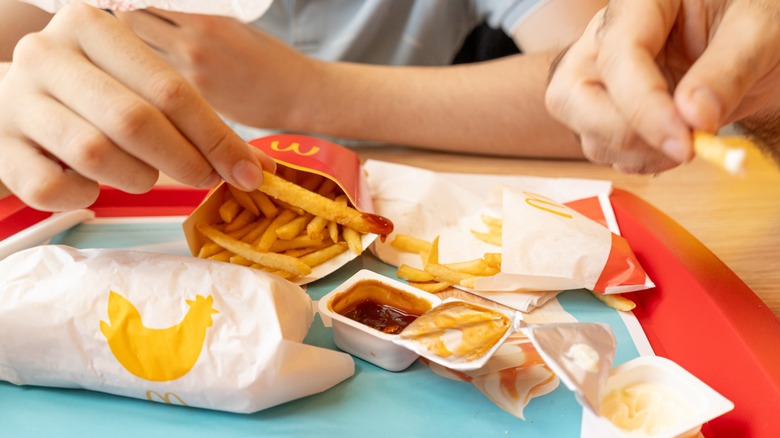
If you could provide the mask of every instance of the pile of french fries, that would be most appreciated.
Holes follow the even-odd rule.
[[[397,272],[398,277],[407,281],[413,286],[431,293],[438,293],[454,285],[458,285],[473,288],[475,280],[480,277],[496,275],[500,270],[501,258],[501,253],[487,253],[481,258],[460,262],[443,264],[439,263],[438,235],[431,242],[402,234],[397,234],[390,245],[400,251],[419,254],[422,261],[423,269],[418,269],[406,264],[399,265]]]
[[[312,268],[322,264],[349,250],[356,254],[363,253],[362,236],[367,233],[385,235],[392,231],[392,224],[383,218],[361,212],[352,207],[342,189],[331,179],[315,174],[280,166],[278,175],[264,172],[264,184],[256,191],[247,193],[229,185],[219,209],[220,222],[211,224],[197,223],[197,229],[207,241],[199,249],[197,257],[223,261],[267,271],[291,280],[311,274]]]
[[[502,259],[501,248],[501,242],[503,230],[503,223],[501,219],[482,214],[480,219],[487,228],[487,232],[470,229],[471,234],[476,238],[482,241],[498,247],[496,252],[490,252],[484,253],[482,258],[461,262],[443,264],[439,263],[438,235],[430,242],[425,240],[398,233],[390,245],[400,251],[419,254],[421,258],[423,269],[418,269],[405,264],[398,267],[397,273],[398,277],[407,281],[410,285],[431,293],[439,293],[455,285],[461,286],[469,289],[475,289],[477,278],[495,275],[500,272]],[[619,294],[603,294],[590,291],[594,296],[610,307],[620,311],[629,311],[635,308],[635,303],[629,299]]]

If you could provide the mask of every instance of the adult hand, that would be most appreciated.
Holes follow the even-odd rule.
[[[316,62],[296,51],[287,45],[250,25],[228,17],[178,13],[151,8],[132,12],[116,13],[117,17],[160,55],[166,62],[180,73],[202,93],[218,112],[234,121],[258,127],[273,128],[287,128],[285,119],[296,105],[296,98],[306,96],[300,90],[314,78]]]
[[[585,156],[598,163],[610,164],[620,170],[631,172],[660,172],[692,158],[691,130],[714,132],[725,124],[762,112],[777,104],[780,79],[780,27],[776,24],[780,11],[780,3],[769,0],[652,0],[640,1],[614,0],[595,17],[582,37],[564,55],[553,75],[546,96],[546,103],[553,116],[570,126],[580,136]]]
[[[272,161],[246,144],[226,126],[196,90],[180,75],[168,66],[142,41],[109,14],[83,4],[75,4],[60,10],[42,32],[27,35],[16,46],[13,62],[0,83],[0,135],[0,180],[16,195],[33,207],[54,211],[87,206],[96,199],[101,182],[132,193],[148,191],[157,180],[160,171],[185,184],[202,187],[214,186],[221,177],[230,183],[247,190],[256,188],[262,181],[261,168],[274,169]]]

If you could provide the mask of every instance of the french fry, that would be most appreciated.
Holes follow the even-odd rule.
[[[493,217],[486,214],[482,214],[481,217],[482,222],[490,228],[499,228],[499,229],[503,227],[503,221],[502,219]]]
[[[482,241],[497,246],[501,246],[502,234],[501,232],[495,229],[490,229],[487,233],[474,230],[470,230],[473,236]]]
[[[305,255],[297,259],[311,267],[316,267],[337,256],[348,249],[347,244],[343,242],[339,242],[314,252]]]
[[[265,217],[261,219],[252,223],[253,228],[250,232],[243,236],[240,240],[254,245],[260,238],[264,233],[269,226],[273,219],[268,217]]]
[[[619,311],[630,311],[634,309],[636,305],[633,301],[619,294],[603,294],[591,291],[592,295],[593,295],[608,306],[615,309]]]
[[[324,242],[320,239],[312,239],[306,235],[302,235],[293,239],[285,240],[275,240],[268,250],[274,252],[284,252],[293,249],[298,249],[310,247],[320,247]]]
[[[240,212],[242,208],[234,198],[230,197],[223,202],[219,208],[218,212],[222,220],[226,223],[231,223]]]
[[[200,223],[196,227],[204,236],[236,255],[240,255],[260,265],[293,273],[296,275],[307,275],[311,273],[311,268],[299,259],[276,253],[264,252],[259,251],[249,244],[235,239],[225,234],[206,224]]]
[[[234,255],[231,251],[225,250],[223,250],[219,252],[208,257],[206,259],[218,261],[229,262],[231,257],[235,256]]]
[[[232,230],[225,233],[227,234],[239,240],[240,240],[254,229],[255,225],[255,222],[251,222],[238,229]]]
[[[279,209],[271,200],[265,193],[256,190],[248,193],[251,198],[253,202],[261,212],[263,216],[270,218],[274,218],[278,213]]]
[[[247,210],[242,210],[234,220],[226,225],[224,231],[229,232],[237,230],[254,221],[256,217],[251,211]]]
[[[260,211],[257,206],[254,202],[249,194],[233,186],[228,185],[228,189],[237,203],[241,205],[244,209],[248,210],[255,216],[260,216]]]
[[[746,137],[738,136],[717,136],[707,133],[697,131],[693,133],[693,146],[696,156],[732,174],[745,174],[747,167],[746,163],[747,153],[747,149],[756,147],[752,141]]]
[[[485,253],[483,256],[484,260],[491,266],[500,270],[502,261],[502,253]]]
[[[361,234],[353,229],[348,227],[344,227],[342,231],[342,236],[346,242],[349,248],[353,253],[358,255],[363,252],[363,247],[362,238]]]
[[[225,250],[220,246],[213,242],[205,242],[201,247],[198,253],[198,258],[208,258]]]
[[[390,243],[392,247],[400,251],[415,253],[427,253],[430,251],[431,243],[427,241],[403,234],[397,234]]]
[[[328,230],[328,235],[329,233],[331,239],[335,242],[339,241],[339,226],[335,221],[330,221],[327,226]],[[336,197],[335,196],[334,201],[344,206],[348,206],[348,200],[346,195],[340,195]]]
[[[429,282],[434,280],[433,275],[423,270],[418,269],[405,264],[403,264],[398,267],[397,272],[398,277],[404,280],[411,282]]]
[[[435,263],[429,263],[425,265],[424,270],[432,275],[436,281],[445,282],[452,284],[460,284],[464,280],[472,278],[475,276],[450,269],[442,265]]]
[[[444,264],[445,267],[461,272],[472,275],[481,276],[491,276],[497,274],[499,270],[491,266],[483,259],[472,259],[474,260]]]
[[[250,266],[254,263],[250,260],[238,255],[234,255],[229,258],[229,262],[233,264],[236,264],[244,266]]]
[[[330,221],[320,216],[316,216],[308,223],[306,228],[306,232],[309,237],[313,239],[318,238],[324,238],[324,230]]]
[[[439,247],[438,249],[439,236],[436,236],[431,243],[429,251],[426,253],[420,253],[423,260],[423,264],[427,266],[429,264],[439,264]]]
[[[330,241],[327,241],[317,246],[313,246],[302,248],[294,249],[290,249],[283,252],[283,254],[287,255],[291,257],[299,258],[303,256],[327,247],[334,243]]]
[[[277,238],[284,240],[291,240],[300,234],[305,230],[308,223],[313,219],[313,214],[307,213],[297,217],[276,229]]]
[[[260,251],[269,251],[271,247],[277,239],[277,235],[276,230],[280,227],[286,224],[297,216],[297,214],[290,210],[284,210],[276,216],[262,235],[253,245]]]
[[[392,223],[388,220],[379,216],[363,213],[353,208],[339,204],[321,195],[304,189],[264,170],[264,180],[259,190],[277,199],[302,209],[310,213],[352,228],[362,233],[372,233],[385,236],[392,232]]]
[[[412,286],[430,293],[438,293],[452,286],[451,284],[444,282],[411,282],[407,283]]]

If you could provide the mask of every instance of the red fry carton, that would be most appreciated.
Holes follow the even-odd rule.
[[[289,255],[311,265],[311,272],[295,273],[286,276],[298,284],[305,284],[325,276],[356,257],[376,239],[377,234],[362,234],[356,239],[346,239],[347,227],[338,225],[340,231],[334,231],[334,223],[322,230],[321,236],[324,240],[335,244],[332,249],[337,255],[321,263],[309,261],[317,256],[303,254],[306,248],[305,231],[294,239],[273,237],[267,229],[276,227],[270,223],[274,215],[265,215],[260,197],[266,196],[261,193],[242,194],[223,182],[211,192],[202,203],[182,224],[190,251],[195,256],[243,264],[250,266],[252,262],[240,257],[234,257],[234,251],[220,246],[207,237],[197,228],[206,224],[260,251]],[[278,165],[277,175],[294,183],[305,186],[307,180],[318,180],[316,187],[306,187],[312,192],[318,192],[327,198],[345,194],[349,204],[365,216],[375,218],[392,227],[387,219],[375,216],[371,196],[359,158],[354,151],[328,141],[303,135],[279,134],[256,139],[248,142],[273,158]],[[226,213],[225,203],[232,197],[241,206],[240,212],[235,209],[233,221],[225,221],[232,213]],[[278,209],[300,210],[283,202],[269,198]],[[285,275],[287,271],[255,265],[255,267]],[[344,240],[350,241],[349,247]]]

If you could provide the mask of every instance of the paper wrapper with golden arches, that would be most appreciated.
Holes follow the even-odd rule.
[[[16,253],[0,262],[0,352],[0,379],[16,384],[86,389],[152,401],[242,413],[250,413],[328,389],[354,374],[354,362],[348,354],[302,344],[313,318],[311,298],[298,286],[270,274],[238,266],[175,255],[111,249],[78,250],[67,246],[47,245]]]

